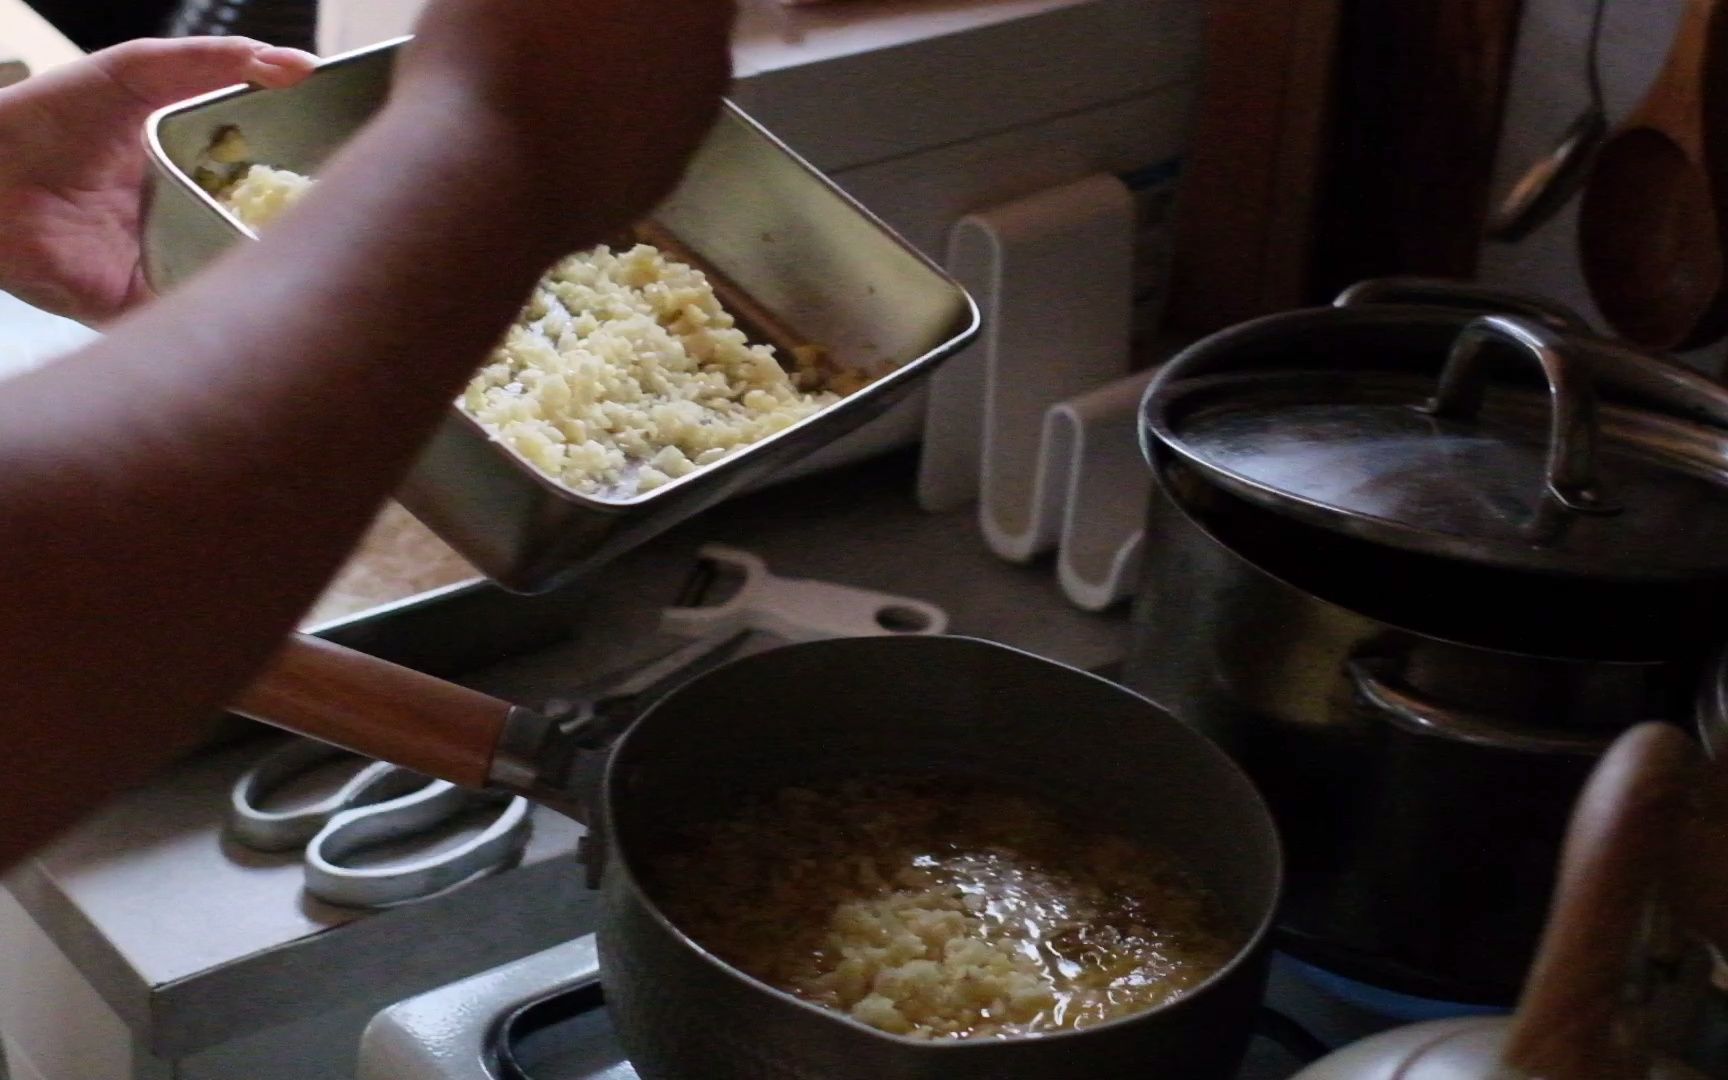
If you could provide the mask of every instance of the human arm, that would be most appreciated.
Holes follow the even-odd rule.
[[[101,343],[5,386],[0,402],[0,624],[0,730],[11,780],[0,790],[0,865],[15,859],[121,785],[138,780],[185,748],[262,666],[349,549],[548,262],[631,221],[667,190],[714,115],[726,76],[729,9],[715,0],[435,0],[405,61],[392,101],[322,174],[318,187],[259,243],[243,245],[180,290],[119,322]]]

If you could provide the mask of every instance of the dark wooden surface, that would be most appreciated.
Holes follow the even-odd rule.
[[[1311,287],[1318,298],[1361,278],[1394,273],[1465,277],[1474,271],[1489,204],[1491,174],[1523,0],[1346,0],[1339,51],[1333,133],[1327,144],[1329,171],[1322,196]]]
[[[1203,332],[1300,302],[1304,290],[1313,228],[1313,202],[1321,169],[1328,96],[1341,0],[1210,0],[1207,11],[1204,67],[1192,144],[1184,162],[1168,323],[1177,331]]]
[[[181,36],[196,34],[241,34],[276,44],[311,50],[315,47],[316,0],[127,0],[105,4],[94,0],[26,0],[34,8],[86,52],[140,37]]]
[[[128,0],[116,3],[102,3],[95,0],[26,0],[30,5],[82,49],[90,51],[135,38],[161,34],[171,13],[178,7],[178,0]]]

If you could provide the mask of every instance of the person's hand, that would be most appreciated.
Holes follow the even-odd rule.
[[[35,77],[0,92],[0,287],[41,308],[89,323],[105,321],[150,296],[140,268],[139,234],[146,161],[140,138],[140,125],[154,109],[227,85],[247,82],[274,88],[295,84],[311,72],[317,60],[308,54],[235,36],[131,41]]]
[[[733,0],[433,0],[423,14],[396,79],[396,100],[430,102],[434,111],[448,106],[469,122],[493,125],[523,149],[514,159],[531,163],[537,187],[552,200],[547,225],[587,239],[629,226],[667,194],[680,177],[689,156],[714,123],[730,74],[730,34],[734,13]]]

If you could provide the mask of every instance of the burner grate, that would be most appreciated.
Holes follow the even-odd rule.
[[[498,1026],[493,1055],[499,1080],[636,1080],[637,1074],[629,1064],[606,1011],[604,990],[597,979],[560,991],[515,1010]],[[1324,1053],[1326,1047],[1283,1015],[1267,1009],[1236,1080],[1285,1080],[1306,1063]]]

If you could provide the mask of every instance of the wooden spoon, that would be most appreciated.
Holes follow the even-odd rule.
[[[1728,268],[1724,268],[1725,220],[1719,202],[1724,191],[1728,87],[1728,26],[1723,0],[1688,0],[1673,47],[1647,98],[1601,149],[1586,187],[1579,219],[1580,256],[1585,278],[1599,308],[1617,333],[1640,345],[1665,350],[1700,347],[1728,333]]]
[[[1621,738],[1598,767],[1578,802],[1570,825],[1551,917],[1503,1051],[1503,1061],[1522,1076],[1591,1080],[1694,1075],[1661,1053],[1662,1014],[1687,1012],[1679,1003],[1703,988],[1682,984],[1661,996],[1637,1001],[1641,966],[1672,961],[1668,955],[1688,941],[1724,946],[1720,864],[1728,858],[1722,815],[1720,766],[1707,763],[1694,742],[1676,727],[1653,723],[1636,727]]]
[[[1690,737],[1674,726],[1650,722],[1622,734],[1592,774],[1571,819],[1549,922],[1515,1017],[1475,1017],[1429,1022],[1382,1033],[1309,1066],[1296,1080],[1457,1080],[1463,1076],[1498,1080],[1706,1080],[1705,1075],[1674,1057],[1670,1043],[1695,1018],[1704,998],[1706,970],[1688,959],[1705,946],[1728,949],[1728,764],[1708,761]]]

